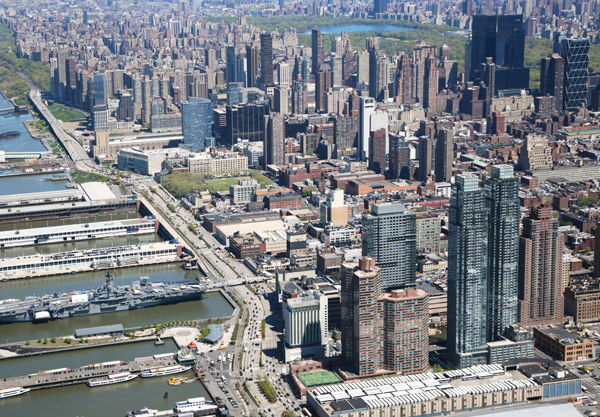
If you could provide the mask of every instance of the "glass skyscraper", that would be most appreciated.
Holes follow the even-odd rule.
[[[554,48],[565,61],[564,68],[564,109],[568,111],[579,109],[582,105],[587,106],[588,85],[589,73],[589,57],[590,41],[588,38],[574,39],[563,36],[557,36],[555,39],[555,44]]]
[[[416,214],[406,212],[403,204],[375,204],[371,213],[363,214],[362,221],[363,228],[362,233],[362,254],[375,259],[377,264],[381,269],[381,279],[382,291],[415,285],[416,241]]]
[[[182,127],[184,139],[184,147],[194,152],[204,151],[208,144],[213,143],[212,138],[212,104],[209,99],[199,98],[190,98],[188,102],[182,103]]]
[[[94,75],[94,106],[108,105],[108,97],[107,84],[105,74],[101,73]]]
[[[520,205],[518,195],[519,188],[518,178],[514,176],[513,165],[497,165],[492,167],[492,176],[486,180],[485,186],[487,205],[489,209],[488,248],[488,341],[498,340],[504,333],[508,326],[517,323],[518,303],[518,272]]]
[[[479,188],[477,176],[466,174],[457,176],[452,188],[449,217],[448,282],[448,359],[460,368],[487,363],[487,307],[488,229],[488,212],[484,190]]]

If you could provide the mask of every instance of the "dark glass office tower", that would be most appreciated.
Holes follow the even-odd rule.
[[[555,53],[548,57],[541,59],[540,82],[540,94],[544,96],[549,95],[554,97],[554,103],[553,110],[556,112],[562,112],[564,103],[564,87],[565,65],[565,59],[556,53]]]
[[[492,175],[486,180],[485,187],[487,204],[489,211],[488,244],[488,341],[499,340],[509,325],[517,323],[518,303],[518,270],[520,207],[518,193],[519,188],[518,177],[514,176],[513,165],[494,165],[492,169]]]
[[[480,64],[485,63],[487,58],[491,57],[497,66],[495,91],[510,89],[521,89],[529,87],[529,68],[524,68],[525,31],[523,27],[523,15],[474,15],[472,26],[472,36],[470,42],[470,59],[465,59],[469,66],[465,70],[470,72],[470,80],[480,80]]]
[[[260,35],[261,47],[261,72],[262,84],[263,88],[274,85],[273,53],[273,40],[271,34],[267,33],[263,33]]]
[[[181,104],[182,110],[182,128],[184,139],[184,147],[192,151],[202,151],[206,149],[207,139],[212,138],[212,104],[209,99],[199,98],[190,98],[189,101]]]
[[[581,107],[582,105],[587,106],[588,83],[589,77],[589,57],[590,41],[588,38],[574,39],[563,36],[558,36],[555,40],[555,49],[565,61],[564,70],[564,104],[563,106],[564,110],[572,111]]]
[[[388,3],[387,0],[374,0],[374,13],[377,14],[384,13],[386,12],[388,7]]]
[[[448,359],[460,368],[487,363],[487,313],[488,227],[488,211],[486,204],[485,191],[479,188],[477,176],[466,174],[457,176],[452,188],[449,216],[448,267]]]
[[[265,115],[269,115],[270,110],[267,102],[258,102],[256,103],[226,107],[226,122],[225,139],[229,146],[233,147],[238,139],[253,141],[264,141],[265,137]]]
[[[226,79],[228,83],[234,83],[238,81],[238,69],[237,56],[234,45],[228,45],[226,48]]]
[[[318,29],[312,29],[312,74],[316,75],[319,70],[322,63],[324,59],[323,36],[322,32]],[[303,77],[306,82],[307,79]]]

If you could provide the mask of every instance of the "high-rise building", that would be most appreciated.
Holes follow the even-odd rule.
[[[378,49],[372,49],[369,53],[369,95],[377,101],[384,101],[389,95],[388,87],[389,81],[389,60],[383,51]]]
[[[361,258],[358,263],[343,263],[341,267],[342,298],[341,324],[343,336],[342,341],[342,352],[346,361],[358,375],[370,375],[383,368],[383,357],[381,350],[383,336],[380,323],[381,311],[381,306],[378,299],[382,291],[380,268],[375,265],[375,258]]]
[[[371,213],[363,214],[362,221],[363,226],[362,235],[362,255],[375,258],[377,265],[381,267],[381,276],[382,290],[386,290],[415,285],[416,244],[416,215],[405,211],[404,204],[375,204]]]
[[[437,112],[437,107],[438,77],[438,73],[436,60],[435,56],[429,55],[425,60],[425,70],[423,84],[424,82],[424,92],[423,107],[430,109]]]
[[[206,149],[207,141],[210,145],[212,134],[212,104],[210,100],[201,98],[190,98],[189,101],[181,104],[182,112],[182,127],[184,139],[184,147],[194,151],[202,151]]]
[[[243,93],[242,89],[238,83],[231,82],[227,84],[227,105],[238,105],[242,103],[243,97]]]
[[[370,152],[369,157],[369,169],[379,174],[384,174],[386,166],[386,148],[385,144],[386,138],[386,129],[380,129],[378,130],[370,132],[369,145]]]
[[[393,290],[388,293],[381,293],[380,268],[376,266],[374,258],[364,257],[357,263],[346,262],[341,265],[341,309],[342,351],[347,363],[357,375],[371,375],[382,369],[407,374],[424,372],[429,366],[428,351],[429,295],[423,290],[411,288]]]
[[[151,81],[148,76],[145,76],[141,83],[142,83],[142,124],[146,125],[150,124],[151,120],[151,101],[152,97],[151,92]]]
[[[268,119],[267,126],[267,131],[265,135],[264,154],[265,166],[269,164],[282,165],[285,163],[285,154],[284,150],[285,146],[285,130],[284,117],[278,113],[272,113],[264,118]]]
[[[600,245],[595,245],[594,250],[594,264],[593,275],[594,279],[596,279],[600,278]],[[595,242],[600,242],[600,223],[597,223],[597,224],[594,231]],[[567,278],[567,286],[568,284],[568,276]]]
[[[278,113],[285,114],[289,114],[289,87],[285,86],[279,86],[274,88],[274,95],[273,100],[274,106],[274,111]]]
[[[488,332],[487,341],[499,340],[509,326],[517,323],[518,297],[518,271],[520,206],[518,193],[519,187],[519,178],[515,177],[512,165],[494,165],[492,169],[492,175],[485,182],[486,197],[489,210],[488,245]]]
[[[305,83],[302,78],[300,74],[295,82],[293,82],[292,89],[292,113],[297,114],[304,114],[307,112],[308,104],[308,92],[306,83]]]
[[[374,5],[373,10],[375,14],[381,14],[386,12],[388,8],[388,4],[387,0],[374,0]]]
[[[429,368],[429,295],[425,290],[413,288],[393,290],[380,296],[378,300],[382,303],[383,329],[383,355],[384,369],[405,374],[419,373],[426,372]]]
[[[518,312],[520,324],[529,324],[557,323],[564,319],[564,300],[562,292],[562,271],[563,235],[558,232],[558,220],[552,216],[551,207],[533,207],[529,216],[524,219],[520,245]]]
[[[436,182],[450,182],[452,175],[452,166],[454,143],[454,129],[443,129],[437,132],[437,139],[435,143],[435,155],[434,170]]]
[[[554,48],[564,60],[564,101],[563,110],[572,111],[578,109],[582,106],[587,106],[588,85],[589,75],[589,56],[590,42],[589,38],[585,38],[575,39],[563,36],[557,36],[555,40],[555,44]]]
[[[509,89],[518,89],[529,88],[529,69],[524,67],[525,31],[523,27],[523,15],[474,15],[472,23],[472,34],[470,42],[470,55],[466,62],[469,66],[465,65],[465,70],[470,72],[469,80],[473,81],[480,78],[480,64],[485,63],[487,58],[491,56],[493,63],[500,67],[496,69],[496,76],[495,91]]]
[[[126,92],[119,92],[119,104],[117,112],[117,121],[123,121],[132,122],[135,118],[134,108],[134,104],[132,95]]]
[[[410,148],[408,143],[404,139],[404,138],[397,135],[389,134],[389,141],[390,142],[389,149],[390,149],[389,156],[389,177],[391,180],[402,179],[412,179],[410,168]]]
[[[356,147],[358,134],[358,117],[345,117],[339,116],[334,119],[334,142],[338,150],[342,150]]]
[[[344,198],[344,191],[340,189],[335,189],[328,194],[326,200],[321,203],[320,207],[320,222],[325,225],[343,226],[348,224],[348,208],[345,203]]]
[[[99,73],[94,75],[94,106],[108,106],[108,88],[106,78],[104,73]]]
[[[401,54],[397,63],[396,84],[396,93],[395,91],[396,103],[406,105],[412,104],[412,68],[410,58],[405,54]]]
[[[477,177],[469,174],[457,175],[453,185],[449,214],[448,263],[448,359],[460,368],[487,363],[487,314],[488,296],[487,292],[488,246],[488,211],[486,204],[485,191],[479,188]]]
[[[428,136],[423,136],[419,138],[418,146],[419,148],[418,156],[419,160],[419,174],[418,179],[421,181],[426,181],[428,176],[431,174],[434,166],[434,143],[433,139]]]
[[[312,31],[312,74],[316,76],[324,59],[323,36],[321,30],[314,28]]]
[[[562,112],[564,103],[564,88],[565,66],[565,60],[559,54],[555,53],[548,57],[541,59],[540,68],[540,95],[549,95],[554,97],[554,112]]]
[[[548,139],[546,136],[539,134],[530,134],[525,137],[525,140],[521,147],[518,159],[518,164],[522,170],[530,170],[551,169],[553,165],[551,149],[548,145]]]
[[[261,78],[263,89],[274,84],[273,50],[273,39],[271,33],[261,33],[260,37],[261,47],[261,53],[260,57],[261,67]]]
[[[328,64],[322,64],[320,68],[316,73],[315,82],[315,106],[317,111],[322,112],[327,111],[327,92],[332,86],[332,70]]]
[[[226,83],[234,83],[238,82],[238,61],[235,46],[229,44],[226,48]]]
[[[247,45],[246,48],[247,70],[247,79],[246,83],[247,87],[254,87],[258,76],[259,58],[259,53],[258,48],[252,45]]]
[[[226,118],[225,139],[229,146],[233,147],[237,143],[238,139],[251,141],[262,142],[265,140],[265,116],[268,115],[270,110],[267,102],[258,102],[254,103],[235,106],[226,106]]]
[[[358,155],[361,160],[366,161],[368,160],[369,152],[369,142],[371,127],[371,117],[375,112],[375,101],[373,98],[360,96],[359,99],[359,127],[358,150]]]

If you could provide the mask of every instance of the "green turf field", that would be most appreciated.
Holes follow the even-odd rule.
[[[303,382],[306,387],[312,387],[316,386],[332,384],[336,383],[341,382],[340,378],[336,376],[333,372],[324,370],[314,372],[306,373],[302,373],[297,375],[299,379]]]
[[[53,115],[58,119],[64,122],[69,122],[76,119],[85,119],[86,115],[78,110],[66,108],[57,104],[51,104],[48,108]]]

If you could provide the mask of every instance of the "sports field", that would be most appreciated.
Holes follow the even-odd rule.
[[[306,373],[302,373],[297,375],[306,387],[312,387],[316,386],[332,384],[340,382],[342,380],[330,371],[322,370],[314,372]]]
[[[53,115],[58,119],[64,122],[70,122],[75,119],[85,119],[86,115],[78,110],[74,109],[66,108],[57,104],[53,104],[47,107]]]

